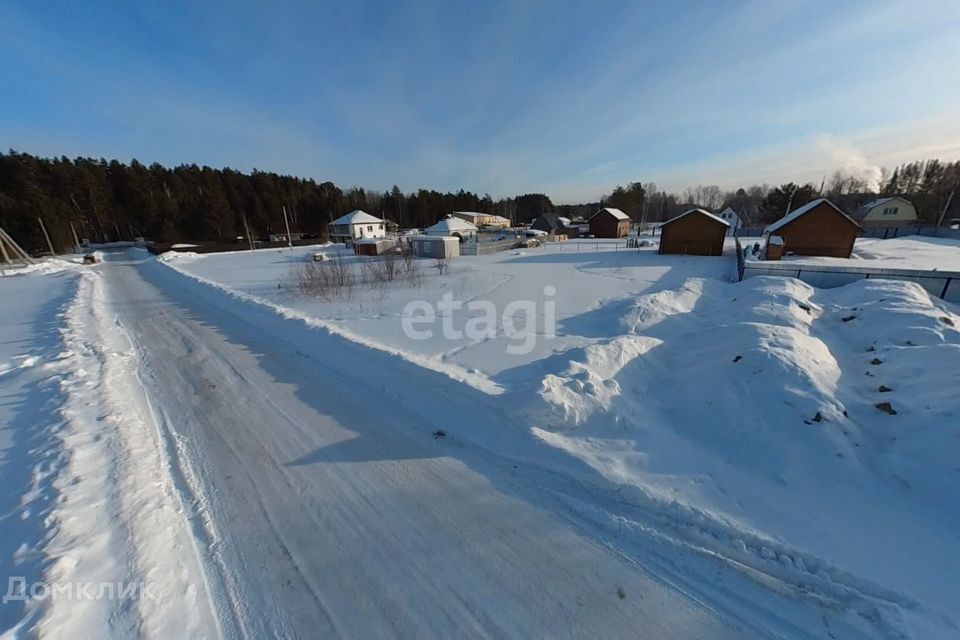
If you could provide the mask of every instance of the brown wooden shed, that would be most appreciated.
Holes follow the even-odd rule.
[[[687,211],[662,224],[659,250],[659,254],[679,254],[717,256],[722,255],[724,243],[729,224],[718,217],[702,209],[696,208]]]
[[[862,227],[828,199],[820,198],[797,209],[767,227],[764,231],[768,238],[765,253],[771,259],[776,259],[776,251],[771,251],[770,236],[777,236],[783,239],[782,254],[788,254],[850,258],[856,237],[863,232]]]
[[[355,255],[378,256],[393,251],[397,244],[395,240],[384,238],[365,238],[352,241],[353,247]]]
[[[589,228],[592,235],[597,238],[620,238],[629,235],[631,220],[625,213],[618,209],[608,207],[600,210],[588,219]]]

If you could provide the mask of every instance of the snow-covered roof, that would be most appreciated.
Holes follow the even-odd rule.
[[[537,225],[540,220],[552,231],[559,231],[570,225],[570,220],[566,218],[562,217],[555,213],[542,213],[539,217],[532,222],[531,226],[536,225],[543,226],[543,224]]]
[[[706,216],[706,217],[723,225],[729,227],[729,223],[715,215],[703,209],[697,208],[688,210],[663,223],[664,226],[691,214],[700,214]]]
[[[874,200],[863,205],[864,207],[873,208],[880,205],[884,204],[890,201],[895,199],[895,197],[881,197]]]
[[[612,215],[618,220],[629,220],[629,216],[621,210],[617,208],[606,207],[601,209],[587,219],[589,220],[603,212],[608,212]]]
[[[838,207],[829,200],[825,198],[818,198],[796,209],[775,222],[767,226],[764,230],[765,234],[773,233],[805,214],[814,209],[821,204],[826,203],[854,225],[858,227],[860,226]]]
[[[384,221],[361,210],[355,210],[334,220],[329,224],[334,225],[345,225],[360,224],[383,223]]]
[[[477,232],[477,227],[473,224],[458,217],[450,216],[439,221],[425,230],[426,233],[441,234],[450,234],[456,232]]]
[[[392,239],[388,238],[362,238],[353,240],[353,244],[374,244],[389,243],[396,242]]]

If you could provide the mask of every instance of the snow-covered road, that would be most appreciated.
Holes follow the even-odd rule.
[[[170,472],[183,499],[206,579],[210,603],[226,637],[631,637],[720,638],[745,636],[732,622],[646,572],[562,520],[524,501],[501,470],[489,470],[456,439],[457,424],[440,424],[451,436],[434,439],[431,407],[465,402],[446,396],[443,388],[423,389],[423,397],[406,404],[380,392],[384,372],[376,369],[381,358],[370,360],[369,377],[361,376],[363,350],[317,353],[316,345],[303,344],[303,332],[266,331],[256,316],[241,314],[216,295],[202,296],[166,267],[134,253],[110,255],[102,270],[110,310],[134,342],[139,371],[162,436],[174,454]]]

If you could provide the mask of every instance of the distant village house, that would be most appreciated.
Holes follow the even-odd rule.
[[[475,238],[478,230],[475,225],[461,218],[450,215],[424,230],[424,235],[431,236],[448,236],[457,238],[461,242],[471,238]]]
[[[579,235],[577,227],[571,225],[571,220],[554,213],[543,213],[531,224],[530,229],[545,232],[551,240],[561,240],[575,238]]]
[[[453,211],[452,215],[468,222],[479,228],[491,228],[500,229],[509,228],[511,224],[509,219],[498,215],[486,213],[459,211]]]
[[[375,217],[361,210],[355,210],[332,221],[329,226],[329,233],[331,241],[335,243],[348,243],[358,239],[367,238],[382,238],[386,236],[385,221]]]
[[[727,234],[732,236],[736,235],[737,230],[741,227],[742,221],[738,213],[732,207],[727,207],[717,216],[728,224]]]
[[[899,227],[917,224],[917,216],[915,207],[910,201],[897,196],[874,199],[855,210],[851,217],[865,228],[872,228]]]
[[[597,238],[619,238],[628,236],[630,231],[631,219],[620,209],[607,207],[600,210],[588,219],[589,228],[592,235]]]

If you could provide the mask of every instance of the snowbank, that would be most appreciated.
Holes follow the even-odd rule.
[[[32,264],[20,264],[12,266],[0,262],[0,277],[20,275],[46,275],[58,273],[65,271],[71,271],[83,268],[82,262],[82,256],[76,255],[71,256],[66,256],[50,257],[38,259]]]
[[[885,624],[900,631],[960,610],[958,579],[950,567],[960,566],[960,552],[951,541],[960,520],[955,504],[960,485],[955,463],[960,457],[960,314],[913,283],[869,280],[822,292],[793,279],[756,278],[737,284],[692,279],[679,289],[639,297],[622,322],[627,334],[594,347],[560,374],[545,377],[531,412],[534,432],[544,441],[579,458],[605,478],[629,488],[633,500],[675,522],[695,522],[709,546],[746,564],[796,583],[832,588],[896,605]],[[905,622],[907,616],[920,611],[922,622]]]

